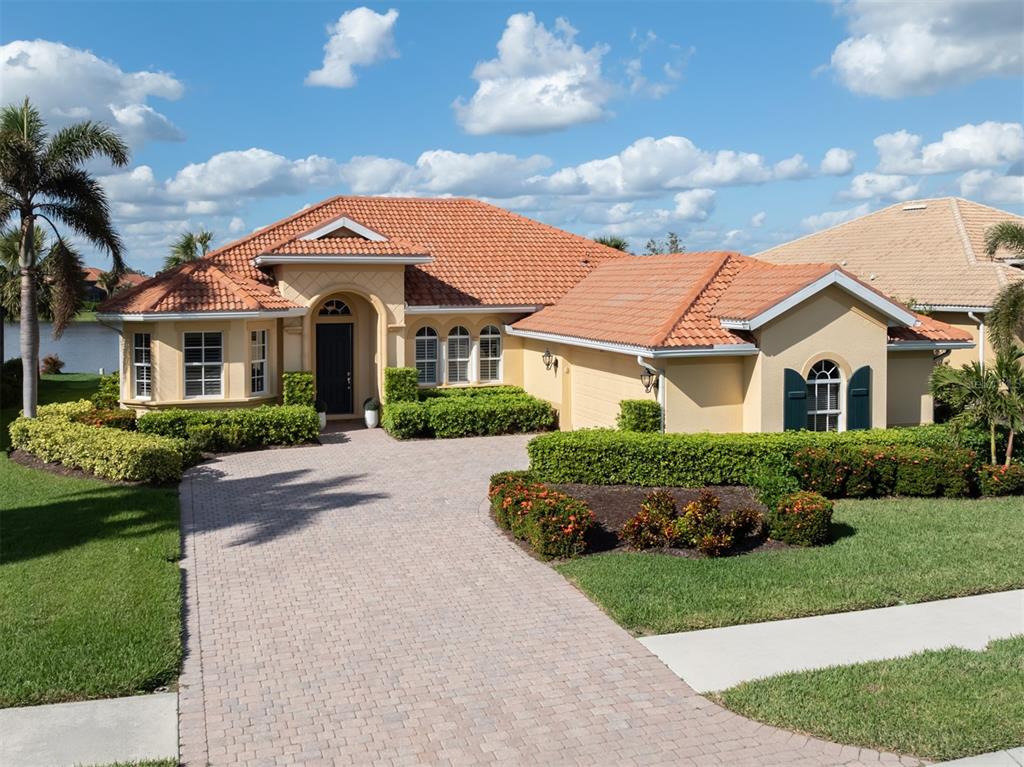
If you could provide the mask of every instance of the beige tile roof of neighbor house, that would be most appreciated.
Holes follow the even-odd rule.
[[[838,272],[854,277],[833,264],[773,265],[731,252],[699,252],[621,259],[604,264],[574,287],[559,302],[513,324],[514,329],[645,348],[707,348],[746,345],[754,340],[748,332],[722,327],[722,320],[750,320],[831,273]],[[918,326],[890,328],[890,342],[951,341],[970,342],[970,334],[938,321],[917,314]],[[870,285],[861,286],[882,295]]]
[[[1024,271],[1003,262],[1011,254],[1001,251],[991,258],[985,252],[985,231],[994,224],[1007,220],[1024,223],[1021,216],[959,198],[947,197],[903,202],[850,221],[755,254],[756,258],[774,263],[829,262],[839,264],[862,280],[889,295],[918,305],[988,307],[1004,284],[1024,279]]]
[[[207,254],[201,261],[214,267],[228,281],[247,277],[251,286],[241,292],[227,289],[220,278],[204,269],[167,272],[101,305],[100,311],[108,313],[142,313],[186,310],[165,306],[187,306],[189,311],[224,311],[242,302],[242,294],[263,303],[275,294],[277,308],[292,306],[277,294],[274,277],[254,265],[255,257],[270,253],[301,254],[335,253],[340,244],[357,255],[430,255],[431,263],[405,266],[406,298],[409,305],[541,305],[553,303],[597,265],[627,254],[578,236],[476,200],[456,198],[400,198],[340,196],[329,199]],[[298,238],[343,217],[384,236],[386,242],[330,237],[319,240],[302,240]]]

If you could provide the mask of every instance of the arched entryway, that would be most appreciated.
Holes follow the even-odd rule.
[[[375,396],[376,316],[374,308],[363,298],[355,294],[337,293],[324,298],[316,305],[313,318],[312,359],[316,383],[317,398],[329,416],[339,417],[354,416],[362,412],[362,403],[366,398]]]

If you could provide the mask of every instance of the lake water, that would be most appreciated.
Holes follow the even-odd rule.
[[[96,322],[73,322],[58,341],[52,337],[52,324],[45,322],[40,322],[40,359],[49,354],[55,354],[66,363],[63,372],[97,372],[101,367],[108,373],[118,369],[118,347],[119,337],[116,332]],[[20,325],[4,322],[4,345],[3,356],[7,359],[20,356]]]

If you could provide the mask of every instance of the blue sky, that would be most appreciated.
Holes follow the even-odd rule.
[[[867,211],[910,198],[955,194],[1024,213],[1024,89],[1022,85],[1023,12],[1018,2],[949,0],[879,4],[852,2],[506,3],[409,2],[367,6],[333,3],[87,3],[4,2],[1,19],[0,94],[6,103],[30,95],[53,125],[85,116],[114,123],[134,146],[132,166],[120,172],[99,166],[133,266],[153,272],[176,233],[203,225],[222,243],[335,193],[473,195],[583,234],[620,233],[639,248],[646,239],[677,231],[689,250],[725,247],[749,253]]]

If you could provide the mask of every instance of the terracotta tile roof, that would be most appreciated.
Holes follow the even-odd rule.
[[[973,338],[970,333],[922,314],[916,314],[919,324],[912,328],[897,326],[890,326],[888,330],[889,343],[929,341],[938,342],[944,341],[967,342],[973,342]]]
[[[332,237],[316,240],[304,240],[294,239],[273,245],[264,254],[291,255],[354,255],[383,256],[402,255],[425,256],[429,255],[426,248],[398,239],[390,239],[386,241],[372,241],[354,237]]]
[[[568,292],[559,302],[513,324],[516,329],[647,348],[704,348],[752,343],[751,334],[722,327],[721,319],[750,319],[838,268],[830,264],[771,265],[733,252],[701,252],[621,259],[605,264]],[[931,318],[922,318],[922,325],[914,330],[898,331],[899,340],[970,340],[968,335]]]
[[[119,283],[120,286],[137,286],[148,279],[145,275],[132,272],[127,272],[122,277]]]
[[[293,303],[281,297],[273,287],[252,279],[246,275],[231,272],[206,259],[198,259],[170,270],[119,293],[101,304],[98,310],[102,313],[170,313],[208,311],[273,311],[297,307]]]
[[[96,267],[87,266],[83,268],[83,276],[86,281],[93,282],[97,282],[100,278],[104,270]]]
[[[337,246],[337,238],[325,238],[319,246],[296,238],[343,216],[386,237],[388,243],[345,244],[365,255],[399,251],[433,256],[433,263],[405,267],[406,301],[412,305],[538,305],[554,303],[598,264],[627,254],[578,236],[476,200],[453,198],[399,198],[336,196],[209,253],[204,259],[227,275],[242,275],[274,292],[277,283],[269,273],[253,266],[253,258],[274,248],[286,253],[307,253]],[[183,297],[179,304],[195,306],[194,311],[209,310],[220,303],[203,304]],[[139,298],[131,311],[159,311]],[[187,291],[185,279],[175,281],[175,291]],[[170,273],[155,278],[161,285],[173,279]],[[124,311],[103,305],[102,311]],[[164,296],[157,289],[148,296]],[[166,296],[165,303],[177,303]]]
[[[985,254],[985,230],[993,224],[1008,220],[1024,223],[1020,216],[959,198],[948,197],[904,202],[756,254],[756,258],[775,263],[827,262],[840,264],[863,281],[891,296],[923,305],[990,306],[996,294],[1007,283],[1024,279],[1024,271],[1001,262],[1010,254],[1001,251],[992,259]]]

